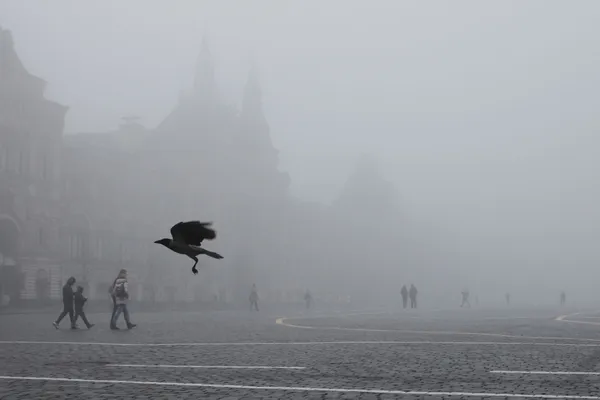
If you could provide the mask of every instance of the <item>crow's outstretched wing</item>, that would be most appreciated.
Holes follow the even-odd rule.
[[[216,238],[216,232],[211,227],[212,223],[205,223],[198,221],[191,221],[187,222],[179,222],[171,228],[171,234],[174,241],[191,245],[200,246],[202,241],[206,239],[211,240]]]

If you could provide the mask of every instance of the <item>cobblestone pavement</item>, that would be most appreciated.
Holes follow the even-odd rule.
[[[600,399],[600,314],[592,312],[575,313],[556,310],[471,310],[444,311],[427,310],[360,313],[293,313],[282,314],[227,311],[216,312],[146,313],[131,314],[139,325],[135,330],[114,332],[108,329],[108,314],[93,314],[88,317],[99,325],[90,330],[68,331],[66,321],[58,332],[50,325],[54,315],[0,315],[0,399],[301,399],[469,398],[511,398],[516,396]],[[520,371],[535,372],[563,372],[572,374],[516,374]]]

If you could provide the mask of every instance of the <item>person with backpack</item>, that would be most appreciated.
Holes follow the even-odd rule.
[[[112,294],[115,298],[116,308],[111,320],[111,330],[119,330],[116,324],[121,313],[123,313],[128,329],[135,328],[136,324],[131,323],[127,305],[129,297],[127,277],[127,271],[122,268],[113,286]]]

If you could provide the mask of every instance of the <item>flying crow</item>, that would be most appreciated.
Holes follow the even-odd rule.
[[[224,258],[220,254],[206,250],[200,247],[203,240],[212,240],[216,238],[216,232],[211,227],[212,223],[205,223],[198,221],[191,221],[187,222],[180,222],[173,226],[170,231],[173,239],[165,238],[153,242],[162,245],[177,253],[182,254],[187,256],[195,261],[192,271],[195,274],[199,273],[196,267],[198,261],[197,255],[203,254],[216,259],[220,259]]]

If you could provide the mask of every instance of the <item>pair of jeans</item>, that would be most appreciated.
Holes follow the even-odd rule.
[[[114,317],[116,313],[117,309],[116,298],[113,296],[111,296],[113,305],[110,321],[110,327],[112,328],[114,327],[113,322],[114,324]]]
[[[127,306],[126,304],[118,304],[117,303],[116,308],[111,321],[111,327],[116,327],[116,324],[118,319],[122,312],[124,314],[124,318],[126,322],[128,327],[131,325],[130,318]]]

